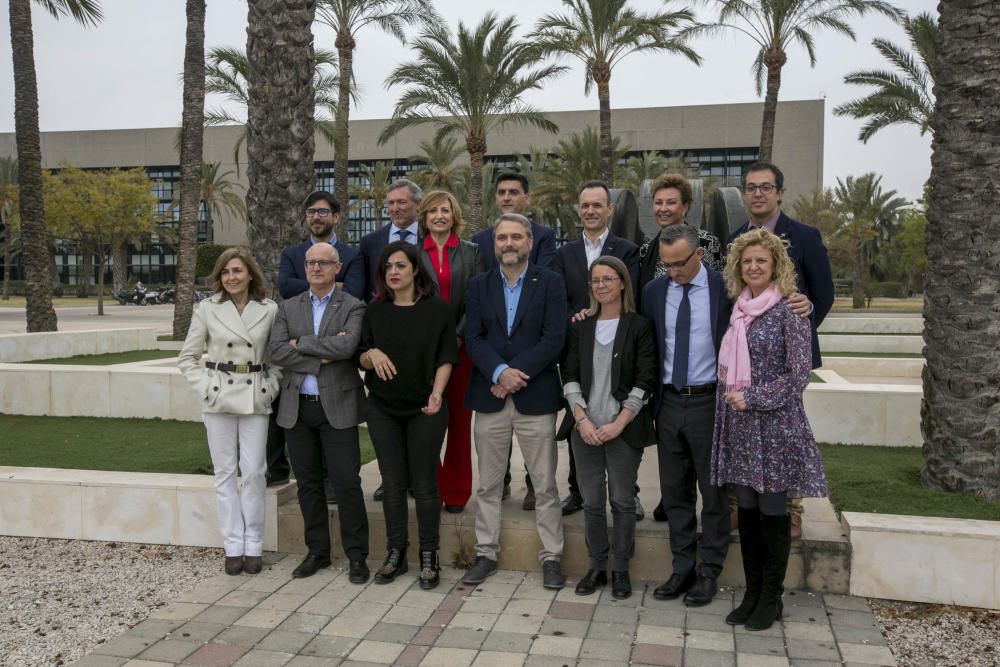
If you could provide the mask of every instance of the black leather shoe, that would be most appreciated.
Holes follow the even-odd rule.
[[[705,606],[711,602],[717,591],[716,579],[715,578],[698,575],[694,583],[685,595],[683,601],[686,606],[693,607]]]
[[[465,584],[473,585],[477,585],[485,581],[487,577],[491,576],[497,572],[497,561],[484,556],[477,556],[474,563],[466,572],[461,581]]]
[[[657,505],[653,512],[653,517],[656,522],[664,522],[668,521],[668,518],[664,508],[663,508],[662,499]]]
[[[310,554],[305,557],[300,565],[293,570],[292,575],[295,578],[305,578],[314,575],[319,569],[328,567],[332,564],[329,556],[321,556]]]
[[[447,513],[456,514],[462,513],[466,507],[463,505],[445,505],[444,508]]]
[[[562,515],[566,516],[577,512],[583,509],[583,500],[581,495],[577,494],[570,494],[567,498],[562,501]]]
[[[439,573],[440,569],[438,554],[437,550],[429,551],[420,550],[420,556],[421,568],[419,576],[419,584],[421,589],[426,590],[432,590],[438,586],[440,579]]]
[[[374,584],[387,584],[393,582],[398,575],[407,572],[408,568],[406,557],[406,548],[390,548],[382,565],[376,573],[374,579]]]
[[[378,502],[382,501],[384,497],[384,491],[383,486],[381,483],[374,492],[373,495],[373,499]]]
[[[693,571],[683,575],[673,573],[665,583],[657,587],[654,591],[654,598],[658,600],[671,600],[675,599],[690,589],[695,582],[696,576]]]
[[[606,570],[602,570],[590,569],[578,583],[575,589],[575,594],[582,596],[593,594],[598,586],[602,586],[606,585],[608,580]]]
[[[365,561],[363,560],[357,560],[355,561],[350,561],[348,578],[351,583],[356,584],[366,584],[370,575],[370,571]]]
[[[643,520],[645,517],[645,511],[642,505],[638,496],[635,496],[634,500],[636,520],[639,521]]]
[[[612,571],[612,596],[616,599],[626,599],[630,597],[632,593],[632,589],[628,571]]]
[[[562,589],[565,585],[565,578],[561,571],[559,560],[548,560],[543,563],[543,587],[550,590],[557,590]]]
[[[272,487],[287,484],[290,480],[288,475],[281,477],[272,477],[269,473],[265,475],[266,481],[266,487]]]

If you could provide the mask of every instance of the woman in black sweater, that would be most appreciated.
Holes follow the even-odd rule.
[[[382,251],[376,271],[376,295],[365,312],[358,364],[365,370],[369,394],[364,411],[383,481],[383,508],[386,524],[388,554],[373,580],[378,584],[388,583],[407,570],[408,522],[407,489],[412,491],[415,501],[420,547],[420,586],[425,589],[435,588],[439,581],[438,537],[439,533],[440,501],[436,485],[436,470],[447,422],[447,410],[442,398],[457,356],[455,327],[448,304],[435,296],[435,283],[421,263],[417,247],[403,240],[388,244]]]

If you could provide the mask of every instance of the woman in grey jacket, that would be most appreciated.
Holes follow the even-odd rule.
[[[213,296],[202,301],[193,314],[189,331],[178,359],[178,365],[202,402],[203,417],[214,470],[218,516],[225,549],[225,573],[232,575],[260,572],[263,543],[267,429],[271,403],[278,393],[280,373],[267,365],[267,343],[278,305],[265,297],[263,275],[248,249],[236,246],[220,254],[211,275]],[[242,478],[242,489],[237,488],[237,460]]]

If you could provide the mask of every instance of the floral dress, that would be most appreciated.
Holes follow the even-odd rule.
[[[783,300],[750,324],[747,335],[751,365],[751,386],[743,393],[748,409],[742,412],[729,409],[724,400],[725,388],[721,382],[717,390],[716,413],[711,466],[711,481],[713,485],[736,484],[750,487],[759,493],[787,492],[788,497],[826,497],[827,491],[822,461],[803,406],[802,394],[809,381],[811,369],[811,331],[809,321],[794,315],[788,307],[787,300]]]

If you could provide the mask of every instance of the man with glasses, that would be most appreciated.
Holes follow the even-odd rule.
[[[812,331],[812,366],[818,369],[822,364],[817,331],[834,303],[834,289],[829,259],[819,231],[813,227],[801,223],[784,214],[780,208],[784,194],[784,175],[777,166],[768,162],[757,162],[750,167],[744,178],[743,197],[749,216],[748,222],[737,229],[727,238],[726,247],[740,235],[756,227],[763,227],[789,241],[788,252],[794,264],[797,276],[798,292],[789,298],[789,307],[798,317],[809,318]],[[792,539],[801,538],[802,513],[801,499],[789,499]]]
[[[714,598],[730,540],[730,521],[726,491],[710,483],[711,454],[714,428],[718,348],[729,324],[731,306],[721,274],[703,265],[697,230],[683,223],[665,227],[659,234],[659,255],[667,273],[648,283],[643,289],[642,314],[654,323],[658,350],[658,367],[661,380],[653,394],[650,407],[656,421],[658,459],[663,509],[667,515],[673,572],[667,581],[653,591],[656,599],[669,601],[683,595],[685,606],[705,606]],[[702,534],[696,545],[696,487],[702,497]]]

